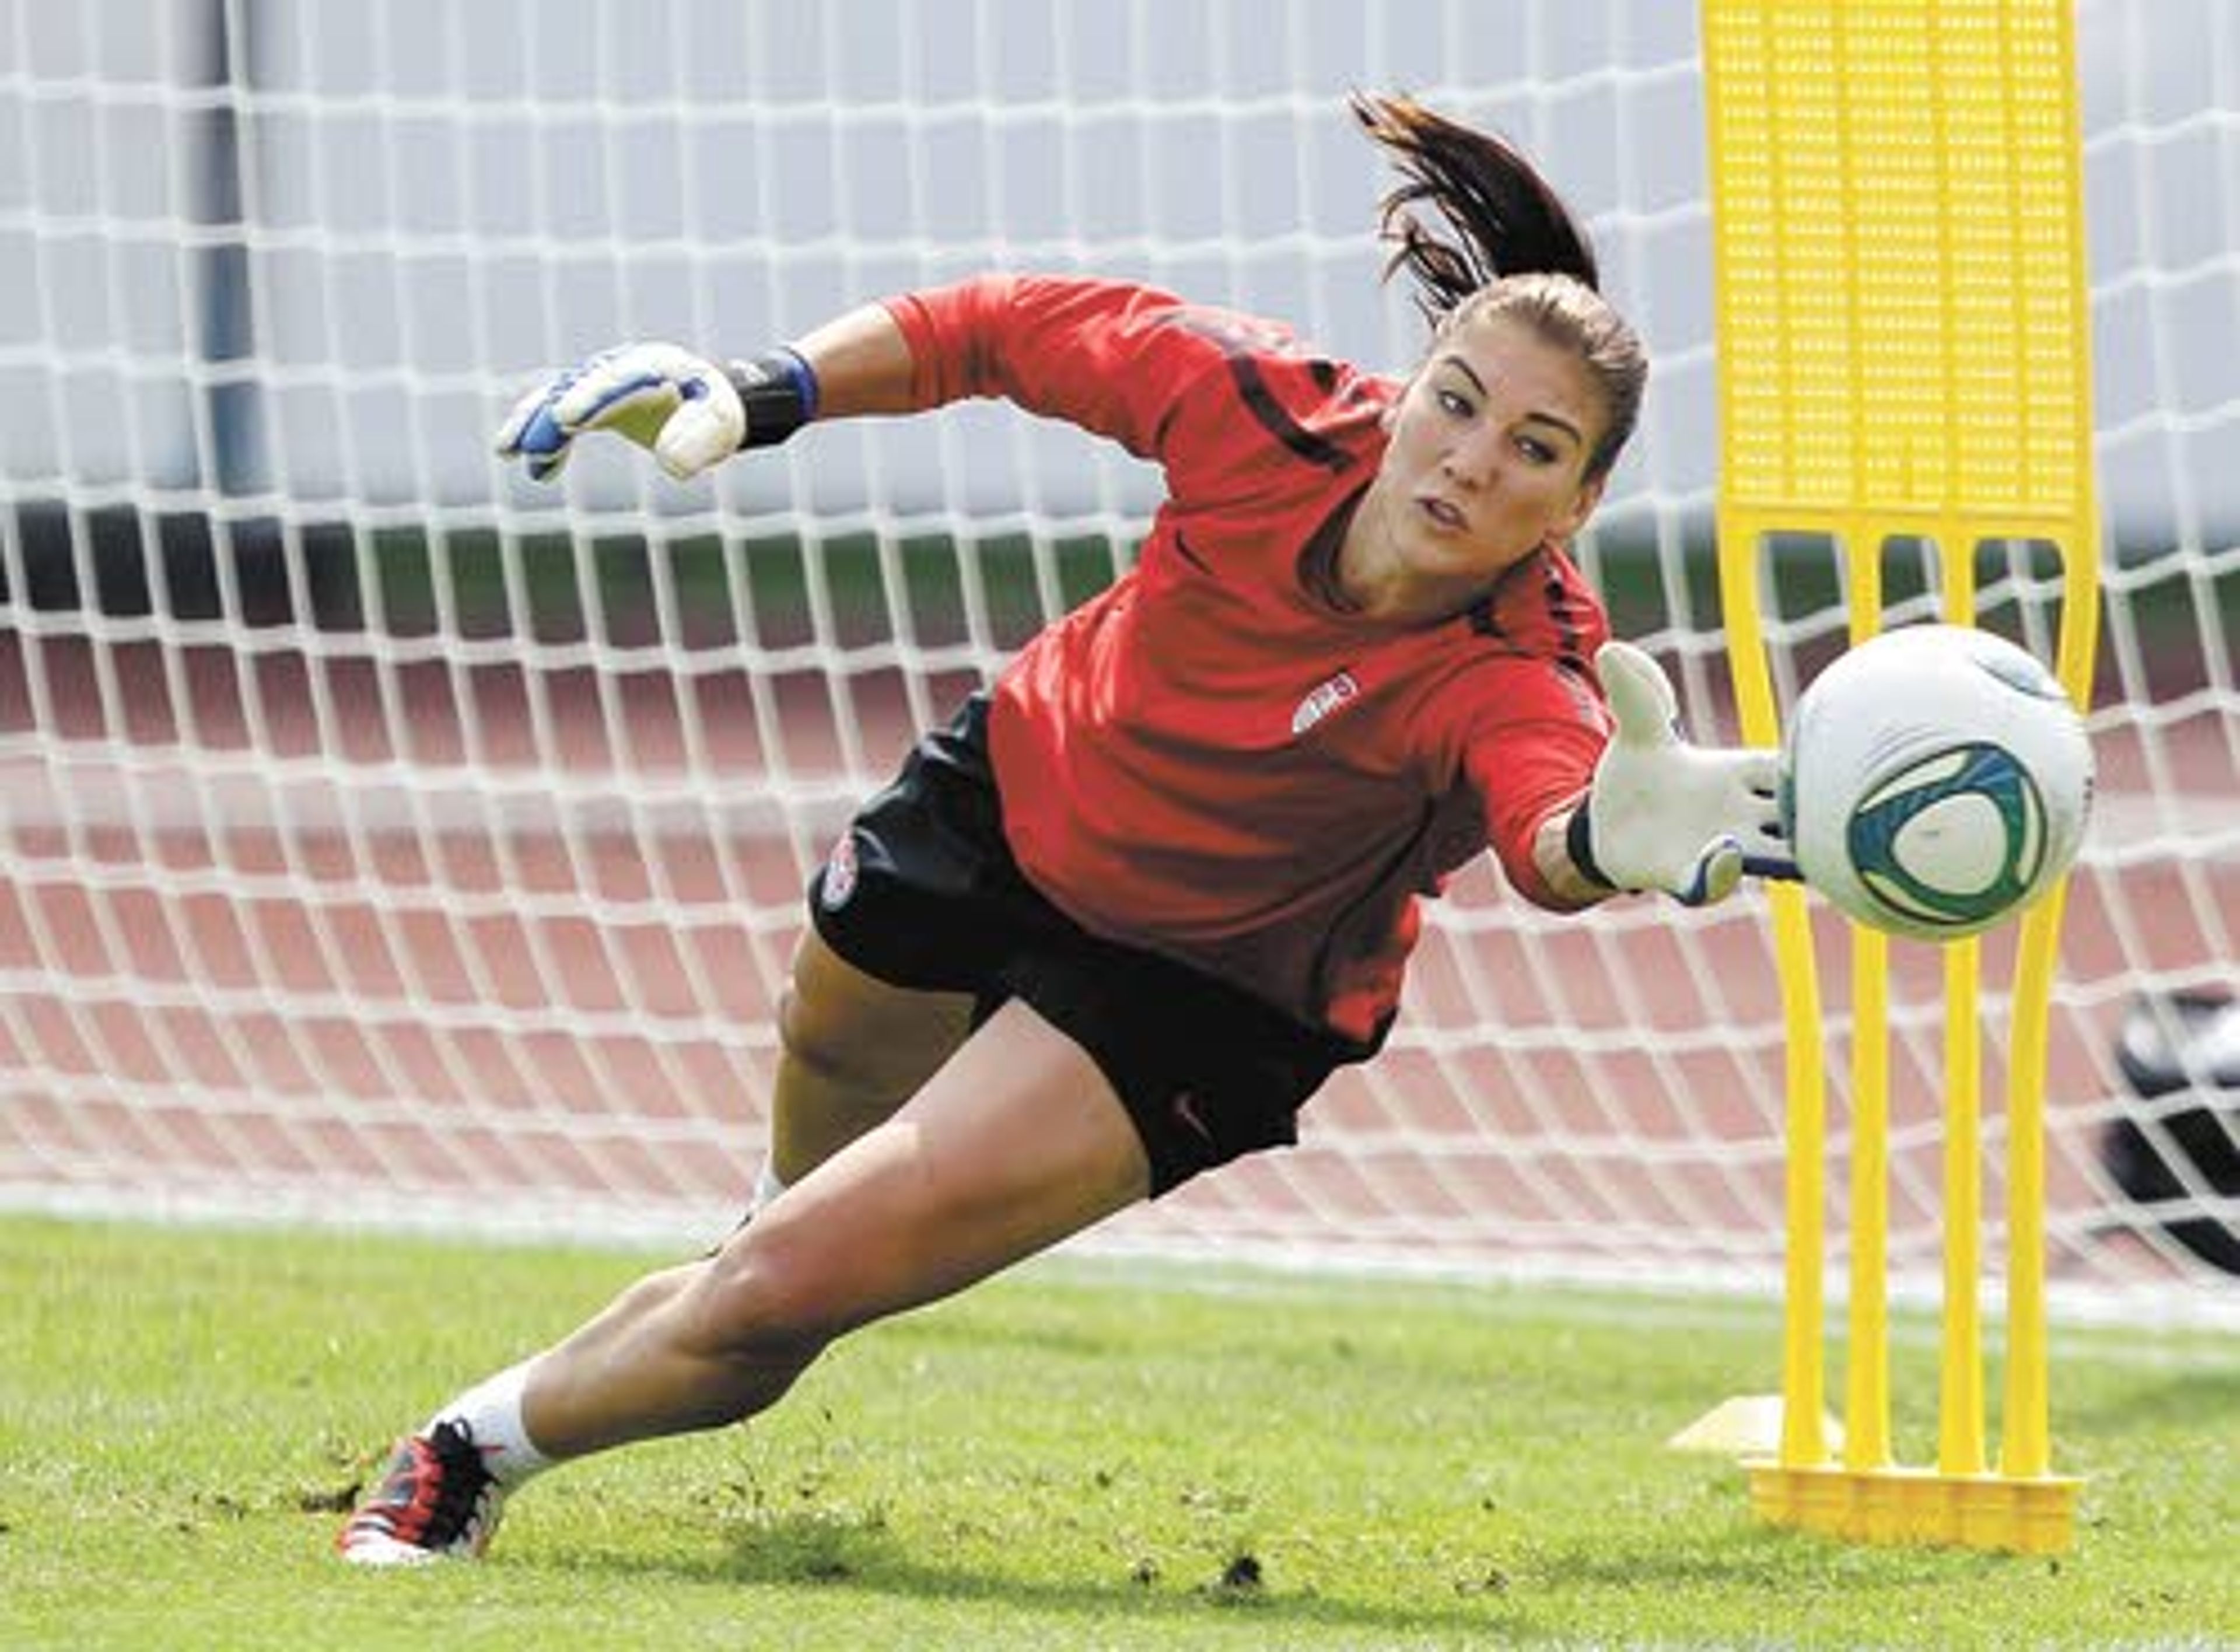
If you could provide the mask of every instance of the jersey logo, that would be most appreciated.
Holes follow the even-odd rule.
[[[1295,738],[1303,735],[1328,716],[1358,696],[1361,689],[1349,670],[1342,669],[1310,691],[1299,703],[1291,719],[1291,733]]]
[[[837,912],[850,900],[857,884],[858,868],[852,829],[841,836],[831,850],[826,862],[819,897],[825,910]]]

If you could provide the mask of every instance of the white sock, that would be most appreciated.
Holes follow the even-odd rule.
[[[785,1190],[786,1184],[776,1173],[772,1160],[766,1156],[757,1176],[750,1197],[750,1214],[764,1209]]]
[[[437,1409],[420,1430],[425,1436],[443,1421],[463,1422],[470,1429],[476,1444],[483,1450],[486,1467],[502,1487],[517,1487],[552,1463],[530,1438],[523,1417],[523,1395],[530,1362],[524,1361],[478,1383]]]

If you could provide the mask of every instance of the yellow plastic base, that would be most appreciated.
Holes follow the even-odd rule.
[[[1743,1462],[1777,1456],[1782,1449],[1785,1400],[1778,1394],[1737,1396],[1725,1401],[1666,1441],[1668,1449],[1723,1455]],[[1844,1442],[1843,1430],[1836,1418],[1823,1412],[1820,1437],[1828,1449],[1841,1451]]]
[[[1754,1510],[1772,1522],[1863,1542],[1937,1545],[2033,1554],[2061,1553],[2071,1545],[2081,1480],[2051,1476],[2022,1479],[1991,1475],[1948,1475],[1924,1469],[1852,1470],[1836,1464],[1816,1468],[1785,1468],[1770,1461],[1746,1463]]]

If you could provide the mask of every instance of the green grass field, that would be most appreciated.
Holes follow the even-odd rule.
[[[1777,1327],[1770,1307],[1471,1287],[1047,1263],[843,1344],[778,1411],[747,1429],[643,1448],[558,1472],[517,1500],[484,1564],[363,1575],[331,1558],[337,1518],[388,1437],[458,1384],[566,1329],[646,1264],[643,1256],[304,1234],[145,1229],[3,1219],[0,1219],[0,1644],[10,1648],[786,1648],[790,1649],[1373,1648],[1626,1645],[1998,1647],[2240,1645],[2240,1364],[2230,1338],[2064,1332],[2056,1344],[2057,1462],[2090,1477],[2078,1546],[2057,1559],[1852,1549],[1754,1524],[1732,1464],[1665,1449],[1661,1442],[1722,1396],[1771,1387]],[[1924,1326],[1901,1337],[1899,1428],[1909,1455],[1927,1432],[1933,1380]]]

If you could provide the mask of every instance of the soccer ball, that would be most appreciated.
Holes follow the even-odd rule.
[[[1796,703],[1783,751],[1778,807],[1803,879],[1856,922],[1894,935],[1943,941],[1981,933],[2040,897],[2073,863],[2085,828],[2095,774],[2090,746],[2081,719],[2056,679],[2027,651],[1992,634],[1963,625],[1921,624],[1886,631],[1851,649],[1817,675]]]

